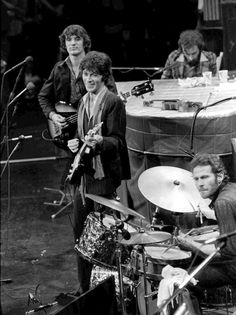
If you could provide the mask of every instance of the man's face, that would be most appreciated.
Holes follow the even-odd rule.
[[[101,79],[103,78],[102,75],[98,74],[99,73],[94,72],[84,69],[82,73],[82,76],[85,87],[88,93],[89,92],[90,92],[94,94],[98,94],[104,86],[104,81]]]
[[[83,38],[81,38],[75,35],[73,35],[71,36],[66,38],[65,43],[67,51],[69,55],[73,55],[74,56],[79,55],[84,52]]]
[[[197,188],[204,199],[213,197],[214,193],[215,193],[219,186],[219,184],[217,180],[217,176],[212,172],[212,169],[210,165],[203,165],[205,166],[198,165],[200,166],[196,166],[193,170],[193,177]]]
[[[182,45],[182,50],[184,55],[186,59],[188,64],[191,66],[193,66],[197,64],[199,60],[199,57],[200,51],[198,47],[198,46],[194,45],[196,46],[193,46],[189,48],[184,48]]]

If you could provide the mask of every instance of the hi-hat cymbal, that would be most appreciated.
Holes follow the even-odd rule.
[[[109,199],[101,196],[90,194],[86,194],[85,196],[90,199],[94,201],[110,208],[116,210],[125,215],[130,215],[138,217],[141,219],[145,219],[146,218],[142,215],[127,207],[120,202],[114,199]]]
[[[200,194],[197,189],[193,180],[191,172],[180,168],[169,166],[158,166],[156,167],[150,168],[143,172],[140,176],[138,180],[138,186],[141,192],[149,201],[158,206],[167,210],[175,212],[192,212],[197,211],[197,206],[201,198]]]
[[[170,239],[171,238],[171,234],[170,233],[157,231],[158,232],[150,231],[144,231],[140,232],[131,232],[130,235],[131,236],[129,240],[125,240],[123,239],[119,242],[126,245],[139,245],[152,244],[156,243],[163,242]]]

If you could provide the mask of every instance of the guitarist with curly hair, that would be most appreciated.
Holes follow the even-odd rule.
[[[87,92],[80,101],[78,113],[78,121],[77,137],[68,141],[68,147],[75,154],[75,160],[73,164],[74,170],[83,164],[83,171],[78,173],[78,177],[69,175],[69,177],[75,185],[74,208],[74,234],[76,241],[80,238],[84,228],[84,224],[89,213],[96,210],[97,205],[93,200],[86,198],[86,194],[93,194],[112,199],[116,197],[116,190],[121,183],[121,179],[130,179],[130,170],[127,146],[125,138],[126,126],[126,113],[123,101],[106,87],[107,81],[111,73],[111,59],[104,53],[93,51],[89,51],[80,63],[80,70],[82,74],[82,78]],[[93,264],[89,261],[78,255],[78,262],[79,294],[83,293],[89,289],[90,277]],[[76,158],[78,153],[79,159]]]

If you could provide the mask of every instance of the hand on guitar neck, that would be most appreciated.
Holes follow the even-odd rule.
[[[100,127],[103,124],[99,124],[101,125],[96,125],[93,129],[89,130],[83,141],[83,147],[87,146],[91,148],[95,149],[96,145],[102,144],[103,138],[101,135],[96,134],[96,133]],[[74,153],[75,153],[78,151],[80,142],[78,138],[74,138],[74,139],[69,140],[67,144],[68,148]],[[100,126],[98,127],[96,126]]]
[[[102,143],[103,139],[103,137],[102,136],[97,134],[103,123],[103,122],[100,123],[94,126],[94,128],[90,129],[86,135],[84,140],[83,141],[83,145],[79,148],[80,141],[76,138],[68,141],[68,146],[70,150],[74,153],[76,153],[72,166],[67,177],[71,185],[77,182],[77,184],[78,184],[83,173],[85,168],[84,158],[86,155],[89,156],[91,149],[95,149],[96,146]]]
[[[50,118],[53,122],[53,123],[57,124],[60,128],[64,128],[68,126],[68,124],[65,117],[64,117],[58,113],[54,112],[51,112],[49,118],[50,116]]]

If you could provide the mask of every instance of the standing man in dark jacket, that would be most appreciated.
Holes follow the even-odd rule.
[[[96,205],[91,199],[86,198],[86,194],[93,194],[105,197],[110,199],[115,198],[117,189],[121,183],[121,179],[130,179],[130,171],[127,146],[125,138],[126,126],[126,114],[125,107],[121,99],[115,94],[108,90],[106,84],[111,71],[111,59],[105,54],[100,52],[92,51],[85,56],[80,65],[83,81],[87,92],[83,97],[79,105],[78,116],[78,136],[68,141],[68,147],[74,153],[80,154],[83,160],[83,153],[80,152],[80,148],[86,145],[90,152],[86,160],[84,171],[82,178],[78,178],[75,195],[75,221],[74,232],[76,239],[80,240],[84,227],[84,223],[89,213],[96,210]],[[89,289],[91,271],[93,264],[82,257],[78,256],[79,294],[83,293]],[[95,126],[102,123],[102,125],[97,134],[90,134],[90,130]],[[87,234],[85,238],[90,238]]]

